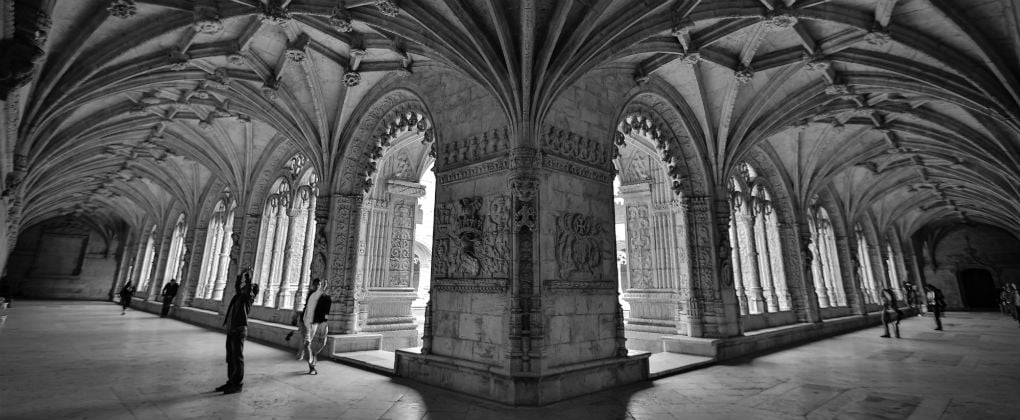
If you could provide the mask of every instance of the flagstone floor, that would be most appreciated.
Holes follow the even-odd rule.
[[[332,362],[321,362],[318,376],[306,375],[306,364],[294,360],[291,352],[250,342],[245,347],[247,372],[244,392],[227,396],[211,391],[225,381],[224,336],[218,332],[134,310],[121,317],[118,305],[103,302],[17,301],[0,329],[0,419],[554,419],[558,420],[639,419],[1020,419],[1020,329],[1015,321],[995,313],[948,313],[944,332],[932,331],[932,318],[910,318],[902,324],[903,339],[882,339],[877,327],[746,360],[724,363],[631,387],[606,391],[539,408],[511,408],[404,380],[375,374]]]

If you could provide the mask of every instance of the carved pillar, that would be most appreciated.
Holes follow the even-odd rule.
[[[334,300],[329,317],[330,330],[345,334],[358,333],[359,315],[365,294],[364,284],[355,278],[355,263],[362,199],[361,195],[334,195],[332,199],[331,215],[328,221],[328,230],[324,230],[327,222],[319,220],[324,228],[322,232],[323,236],[328,235],[329,239],[325,275],[330,280],[328,292]],[[328,200],[320,200],[319,208],[330,205]],[[317,219],[321,212],[317,208]]]
[[[811,233],[808,225],[802,225],[800,231],[800,255],[802,262],[801,270],[803,278],[802,292],[805,299],[805,305],[804,309],[808,322],[822,322],[820,310],[822,306],[819,300],[819,295],[816,293],[817,287],[815,283],[821,283],[823,279],[816,279],[816,275],[821,273],[817,268],[817,263],[814,258]]]
[[[857,249],[855,240],[851,237],[843,236],[837,237],[837,246],[840,261],[845,263],[841,264],[844,272],[848,274],[843,279],[848,279],[849,283],[844,283],[844,290],[848,291],[847,295],[848,304],[852,309],[854,314],[863,315],[867,313],[865,306],[864,296],[862,292],[862,288],[863,280],[860,275],[860,265],[856,255],[853,251]]]
[[[630,357],[625,342],[623,318],[617,292],[611,162],[611,150],[598,142],[552,131],[540,140],[549,148],[542,151],[521,147],[508,153],[489,136],[465,142],[459,153],[438,157],[432,289],[423,351],[398,351],[396,374],[515,405],[537,405],[647,378],[647,354]],[[498,130],[497,140],[506,132]]]
[[[814,236],[814,240],[809,240],[808,243],[809,248],[808,252],[813,256],[811,268],[818,303],[820,308],[827,308],[831,306],[827,286],[828,281],[825,275],[825,268],[822,266],[825,258],[823,240],[820,231]]]
[[[796,289],[796,285],[791,288],[791,284],[799,280],[800,274],[798,269],[788,270],[788,261],[798,261],[795,255],[798,241],[794,230],[784,223],[776,222],[773,228],[767,230],[768,239],[771,249],[775,251],[771,260],[771,264],[774,282],[780,310],[796,310],[796,307],[805,308],[805,303],[795,304],[791,289]],[[795,263],[794,268],[800,265]],[[772,218],[776,217],[774,212]]]
[[[728,234],[731,247],[731,262],[733,266],[733,280],[738,301],[741,315],[747,315],[749,311],[748,301],[743,274],[744,273],[741,255],[741,248],[738,236],[737,217],[732,217],[729,224]]]
[[[308,190],[309,195],[307,208],[302,211],[306,211],[306,224],[303,228],[306,233],[303,244],[304,250],[300,264],[300,275],[295,295],[293,307],[297,310],[303,310],[306,296],[307,290],[313,277],[311,273],[311,267],[317,251],[325,251],[315,249],[315,245],[318,231],[318,221],[316,216],[316,212],[318,199],[318,189],[314,186]]]
[[[364,270],[359,266],[358,274],[363,273],[366,286],[365,304],[359,308],[366,317],[359,319],[363,324],[360,331],[383,333],[383,348],[404,348],[417,346],[417,328],[411,309],[411,304],[417,296],[411,281],[414,234],[414,215],[418,198],[426,194],[422,184],[398,180],[389,180],[386,185],[386,201],[373,205],[365,203],[363,217],[371,213],[371,217],[363,218],[367,224],[362,225],[362,240],[359,244],[359,258],[364,264]],[[360,249],[363,241],[367,250],[364,256]]]
[[[731,207],[729,200],[724,199],[714,202],[710,196],[691,197],[690,203],[691,249],[696,258],[692,258],[692,295],[696,295],[692,304],[696,304],[700,307],[691,311],[700,314],[700,335],[691,334],[696,337],[719,338],[735,336],[740,335],[740,327],[739,323],[740,309],[736,296],[731,265],[732,257],[729,238]],[[720,192],[720,197],[728,197],[726,190]]]
[[[203,259],[207,236],[207,228],[197,228],[190,230],[184,241],[190,252],[181,270],[185,273],[179,281],[180,285],[177,300],[180,306],[190,306],[191,301],[196,293],[201,274]]]
[[[289,199],[281,194],[276,200],[273,217],[268,222],[273,223],[274,227],[263,246],[274,249],[270,254],[272,261],[263,261],[263,267],[269,266],[268,276],[262,296],[258,297],[257,301],[261,300],[263,306],[272,307],[276,304],[277,292],[280,288],[282,283],[286,281],[285,260],[285,251],[290,235],[288,228],[291,224],[290,219]],[[256,245],[259,238],[255,237],[252,246]],[[263,253],[261,249],[255,252]]]
[[[294,277],[300,275],[295,266],[300,266],[301,261],[294,261],[294,250],[303,248],[305,244],[305,239],[304,230],[299,236],[296,233],[299,227],[305,228],[306,224],[299,225],[298,222],[303,209],[288,207],[287,212],[287,225],[281,272],[280,287],[275,297],[275,307],[282,309],[292,309],[294,301],[293,297],[300,279]],[[298,200],[293,200],[293,202],[298,202]]]
[[[758,263],[758,249],[754,234],[755,228],[755,218],[753,206],[752,208],[740,213],[737,226],[740,234],[741,244],[747,244],[740,252],[743,267],[747,276],[749,289],[748,304],[748,311],[755,314],[767,312],[761,280],[761,275]]]
[[[222,300],[228,277],[232,271],[236,272],[236,264],[240,257],[240,252],[241,240],[240,235],[243,218],[239,217],[226,217],[222,232],[224,238],[220,243],[218,254],[219,262],[217,265],[217,271],[213,273],[212,284],[208,287],[212,288],[211,300]]]
[[[757,247],[758,253],[758,262],[763,289],[763,293],[766,303],[765,312],[776,312],[780,311],[778,299],[774,282],[772,262],[773,257],[772,252],[772,247],[768,237],[769,222],[768,217],[772,210],[768,204],[761,203],[757,203],[756,207],[753,237]]]

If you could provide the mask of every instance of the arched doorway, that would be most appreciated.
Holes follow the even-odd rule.
[[[992,275],[988,270],[977,268],[971,268],[960,271],[958,275],[958,279],[964,306],[968,308],[984,308],[993,309],[997,307],[997,293]]]

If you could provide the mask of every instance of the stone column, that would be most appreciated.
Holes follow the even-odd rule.
[[[411,281],[414,235],[414,215],[418,198],[425,194],[425,188],[421,184],[398,180],[391,180],[386,183],[387,198],[383,207],[376,210],[368,221],[366,243],[368,250],[364,260],[370,271],[366,271],[365,279],[366,287],[365,303],[360,309],[366,316],[360,331],[383,334],[382,348],[387,349],[414,347],[418,345],[417,327],[411,309],[411,304],[417,295]]]
[[[856,256],[851,250],[856,248],[856,241],[846,236],[836,236],[836,244],[840,265],[842,272],[848,274],[842,277],[845,279],[843,286],[848,305],[856,315],[863,315],[867,313],[865,307],[864,298],[861,285],[862,281],[859,271],[859,263]]]
[[[762,313],[767,312],[761,281],[761,275],[758,263],[758,251],[754,233],[755,227],[755,220],[753,208],[740,213],[739,218],[740,219],[737,225],[742,245],[746,244],[746,247],[742,247],[740,254],[749,283],[748,309],[749,313]]]
[[[263,266],[268,265],[269,269],[265,289],[256,301],[262,300],[262,306],[273,307],[276,303],[277,292],[286,278],[286,273],[284,269],[284,257],[286,246],[290,236],[288,226],[292,224],[289,220],[289,206],[290,200],[281,194],[276,200],[275,206],[275,219],[271,222],[275,224],[275,228],[271,231],[272,235],[268,235],[265,247],[273,248],[273,252],[270,253],[272,260],[263,262]],[[257,247],[259,237],[255,237],[247,240],[253,240],[252,246]],[[263,250],[255,251],[261,254]]]
[[[803,292],[806,304],[804,308],[806,313],[808,322],[821,322],[822,319],[820,310],[822,306],[820,301],[820,297],[816,292],[817,288],[815,282],[822,282],[822,279],[816,279],[815,274],[821,271],[817,271],[815,258],[812,249],[812,236],[808,225],[801,225],[800,232],[800,247],[802,263],[801,271],[803,276]]]
[[[728,232],[729,241],[731,248],[731,260],[733,267],[733,281],[741,315],[746,315],[750,313],[745,285],[744,275],[743,260],[741,253],[741,247],[738,234],[737,218],[734,217],[730,220]]]
[[[318,222],[315,214],[317,206],[318,192],[317,188],[313,186],[309,191],[308,207],[303,211],[307,212],[306,226],[303,227],[306,233],[303,244],[304,250],[300,268],[300,275],[294,300],[294,308],[297,310],[303,310],[307,291],[312,278],[311,273],[311,266],[316,254],[315,244],[317,231]]]
[[[188,258],[183,269],[186,274],[179,281],[180,285],[177,300],[180,306],[190,306],[192,300],[197,291],[197,283],[199,282],[203,263],[203,259],[207,236],[207,228],[196,228],[189,231],[185,241],[186,244],[191,244]]]
[[[813,241],[809,240],[808,244],[809,248],[808,252],[813,256],[812,261],[811,269],[813,276],[815,290],[818,302],[820,308],[827,308],[831,306],[827,285],[827,280],[824,271],[823,263],[825,258],[823,243],[824,241],[819,230],[815,236]]]
[[[622,311],[617,298],[611,162],[612,150],[598,142],[576,136],[549,133],[541,139],[545,151],[517,147],[507,156],[498,144],[479,144],[437,161],[437,197],[432,292],[428,308],[427,335],[422,351],[397,351],[397,375],[516,405],[539,405],[647,378],[647,354],[630,356],[625,346]]]
[[[298,227],[297,220],[302,210],[288,206],[286,212],[288,221],[283,255],[282,268],[282,273],[280,281],[279,290],[275,297],[275,307],[282,309],[291,309],[293,306],[293,298],[297,285],[297,281],[293,281],[292,278],[295,262],[298,266],[301,261],[294,261],[294,248],[303,248],[305,244],[304,235],[299,238],[295,236],[295,232]],[[299,201],[295,199],[291,203]]]
[[[363,201],[361,195],[334,195],[331,200],[324,200],[320,198],[316,213],[317,226],[321,226],[318,235],[328,239],[328,246],[323,254],[326,259],[323,276],[329,279],[328,293],[333,297],[333,303],[329,316],[329,327],[331,331],[343,334],[356,334],[358,331],[360,307],[365,297],[364,284],[355,277],[355,261],[358,241],[360,213]],[[326,220],[324,216],[326,210],[331,216]],[[317,238],[316,247],[321,243]]]
[[[757,247],[758,253],[758,264],[761,269],[760,274],[762,282],[764,297],[766,301],[765,312],[777,312],[780,310],[774,283],[772,263],[772,256],[767,233],[768,225],[767,213],[771,211],[766,203],[757,203],[755,211],[755,219],[753,237]]]
[[[231,263],[237,261],[240,257],[240,247],[241,243],[239,218],[226,218],[221,234],[225,236],[221,243],[217,253],[219,260],[216,272],[211,274],[212,285],[208,286],[212,288],[212,292],[211,296],[212,300],[222,300],[228,277],[232,269]]]

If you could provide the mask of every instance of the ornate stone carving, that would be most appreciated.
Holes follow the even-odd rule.
[[[112,16],[124,19],[132,16],[137,13],[137,8],[134,0],[112,0],[108,6],[107,9],[111,16]]]
[[[506,292],[507,288],[507,280],[504,278],[476,279],[472,278],[466,279],[442,278],[444,279],[437,279],[431,286],[431,290],[434,292],[440,291],[445,292],[470,293],[495,294],[502,294]]]
[[[170,69],[177,71],[183,70],[187,68],[190,62],[190,55],[183,51],[178,47],[171,47],[167,54]]]
[[[886,44],[891,41],[891,37],[889,33],[887,28],[882,27],[876,24],[869,32],[865,35],[864,40],[869,44],[877,46],[881,46]]]
[[[654,280],[653,276],[654,270],[652,259],[651,240],[651,225],[648,206],[643,205],[627,206],[626,210],[627,214],[628,272],[631,283],[631,288],[642,289],[652,288]]]
[[[701,61],[702,57],[700,53],[696,51],[692,51],[687,53],[682,56],[681,60],[684,64],[691,65],[696,64]]]
[[[399,287],[410,287],[410,282],[412,250],[414,215],[414,202],[400,200],[393,208],[391,232],[390,254],[389,259],[390,286]]]
[[[611,166],[613,155],[611,148],[599,141],[579,136],[576,134],[550,125],[546,125],[541,136],[541,144],[544,152],[561,156],[577,162],[584,163],[607,171]]]
[[[399,13],[399,9],[395,0],[376,0],[375,5],[382,14],[386,16],[392,17],[396,17]]]
[[[557,218],[556,224],[555,257],[557,262],[559,279],[564,280],[575,280],[602,281],[602,255],[601,242],[605,233],[601,224],[591,216],[577,213],[565,213]]]
[[[510,143],[508,127],[502,127],[493,130],[456,140],[445,142],[439,146],[440,151],[438,164],[441,168],[478,161],[496,155],[504,155],[509,148]]]
[[[359,72],[355,71],[349,71],[344,73],[343,78],[343,82],[345,86],[349,87],[353,87],[359,85],[361,81],[361,76]]]
[[[754,73],[752,68],[747,66],[742,65],[734,72],[735,80],[740,84],[745,84],[750,83],[753,79]]]
[[[489,175],[498,172],[510,169],[510,161],[504,158],[490,160],[476,164],[462,167],[437,174],[437,181],[441,184],[446,184],[461,181],[472,178]]]
[[[437,205],[436,234],[436,249],[433,260],[433,270],[435,277],[503,277],[508,275],[510,258],[508,238],[509,228],[509,197],[500,195],[484,197],[478,196],[460,198],[456,204],[444,203]]]
[[[214,3],[213,5],[196,5],[194,11],[194,21],[193,25],[196,32],[210,34],[214,34],[219,32],[223,29],[223,25],[216,7]]]
[[[843,96],[853,94],[852,87],[845,84],[833,84],[825,87],[825,93],[829,95],[839,96]]]
[[[791,28],[798,23],[798,18],[786,10],[772,10],[762,17],[766,30],[771,31],[779,31]]]
[[[353,23],[349,13],[343,5],[339,5],[334,7],[330,16],[329,17],[329,24],[338,31],[344,33],[353,32]]]
[[[243,65],[247,62],[247,58],[242,54],[237,52],[227,55],[227,60],[231,65],[239,66]]]
[[[291,19],[289,11],[284,5],[289,4],[291,0],[264,0],[257,3],[258,7],[257,7],[259,18],[261,21],[276,25],[286,25]]]

